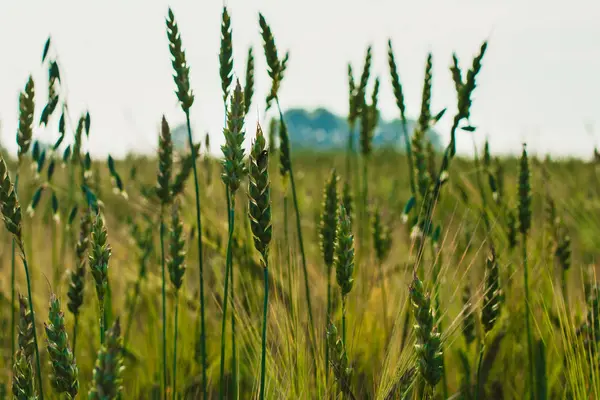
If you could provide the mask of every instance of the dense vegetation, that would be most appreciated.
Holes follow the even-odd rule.
[[[174,15],[169,9],[166,22],[177,99],[187,120],[188,147],[181,151],[174,144],[168,121],[162,118],[156,158],[92,161],[86,139],[94,131],[90,112],[73,119],[61,89],[60,69],[50,38],[44,46],[42,64],[48,71],[48,98],[36,96],[35,83],[29,78],[19,98],[18,155],[3,154],[0,160],[0,211],[6,226],[0,242],[0,399],[61,398],[282,398],[405,399],[428,398],[494,399],[599,398],[598,356],[600,300],[595,274],[598,234],[598,153],[592,161],[539,159],[529,156],[525,144],[518,158],[494,158],[487,143],[471,161],[455,155],[456,140],[473,140],[477,130],[469,124],[471,100],[487,47],[485,42],[464,71],[455,55],[450,70],[457,92],[456,115],[430,109],[432,57],[427,58],[420,112],[413,134],[409,136],[402,85],[389,41],[390,78],[402,122],[397,136],[407,153],[372,146],[379,121],[378,93],[389,81],[370,80],[371,48],[358,79],[350,66],[347,150],[328,153],[293,152],[279,94],[289,57],[280,51],[265,17],[258,18],[272,85],[265,105],[277,115],[268,127],[244,125],[244,117],[254,100],[254,52],[249,49],[244,82],[233,82],[231,18],[223,9],[220,73],[226,117],[221,159],[210,156],[208,137],[203,146],[193,141],[189,120],[194,100],[193,79]],[[427,134],[441,118],[453,118],[446,146],[439,152]],[[51,148],[43,148],[32,135],[34,123],[56,127],[61,137]],[[248,155],[242,143],[252,140]]]

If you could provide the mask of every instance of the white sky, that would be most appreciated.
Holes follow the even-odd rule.
[[[449,106],[449,111],[437,128],[446,138],[455,103],[454,89],[448,69],[454,49],[466,68],[484,39],[491,39],[472,108],[472,124],[479,127],[478,138],[488,135],[493,152],[517,151],[524,139],[534,151],[589,156],[597,139],[585,127],[599,125],[600,107],[600,3],[594,0],[440,0],[436,1],[374,0],[229,0],[228,5],[232,19],[235,70],[243,78],[248,45],[255,46],[256,68],[256,92],[247,125],[252,136],[257,115],[264,117],[264,95],[269,85],[258,27],[258,10],[262,11],[273,29],[280,52],[290,48],[291,58],[280,96],[283,107],[325,107],[345,115],[347,108],[346,62],[351,61],[357,74],[362,67],[365,48],[371,42],[374,47],[374,73],[382,78],[380,104],[384,118],[394,117],[398,114],[389,82],[386,51],[387,37],[393,40],[410,116],[418,116],[425,55],[432,50],[434,58],[433,111]],[[58,54],[73,120],[88,107],[92,116],[91,154],[121,156],[130,151],[155,151],[158,125],[163,112],[174,127],[184,119],[175,99],[164,21],[170,4],[178,21],[191,70],[191,82],[197,98],[192,111],[193,125],[198,134],[210,131],[214,151],[222,140],[223,108],[218,70],[219,30],[222,1],[160,1],[156,0],[54,1],[0,1],[0,55],[3,63],[0,72],[0,113],[2,143],[13,151],[17,119],[17,99],[29,73],[34,73],[38,99],[46,98],[46,72],[40,65],[42,47],[48,34],[52,35],[54,49]],[[466,134],[458,139],[459,150],[468,151],[473,145]],[[54,128],[36,132],[37,136],[50,140],[58,136]],[[37,102],[38,114],[44,103]]]

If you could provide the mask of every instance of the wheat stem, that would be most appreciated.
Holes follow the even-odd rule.
[[[179,302],[179,298],[178,293],[176,290],[175,300],[174,298],[175,305],[174,320],[174,336],[173,341],[174,339],[173,352],[173,389],[172,387],[173,394],[172,399],[175,400],[177,399],[177,353],[178,331],[178,324]]]
[[[265,388],[266,366],[266,346],[267,328],[268,306],[268,293],[269,289],[268,284],[268,261],[264,259],[264,292],[263,315],[262,336],[261,375],[260,394],[259,399],[264,400],[265,396]]]
[[[225,349],[227,310],[229,279],[229,270],[231,262],[233,238],[234,224],[235,223],[234,216],[235,201],[232,196],[231,202],[228,201],[229,208],[228,217],[229,224],[226,260],[226,264],[223,301],[221,336],[220,372],[220,391],[219,398],[222,400],[225,398]]]
[[[168,384],[167,379],[167,326],[166,295],[166,261],[164,245],[165,224],[163,218],[164,210],[161,209],[160,220],[160,236],[161,258],[161,292],[162,314],[162,350],[163,382],[163,399],[167,399]]]

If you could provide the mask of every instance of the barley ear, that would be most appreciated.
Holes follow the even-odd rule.
[[[31,144],[33,132],[33,122],[35,107],[34,101],[35,93],[33,78],[30,76],[23,91],[19,97],[19,121],[17,134],[18,154],[19,162],[28,152]]]
[[[13,399],[18,400],[38,400],[35,389],[34,384],[33,370],[31,364],[31,359],[25,355],[24,349],[18,349],[15,355],[15,361],[13,366],[12,387]]]
[[[98,353],[93,373],[92,385],[88,395],[88,399],[93,400],[111,400],[121,398],[122,392],[122,373],[124,368],[122,356],[122,342],[119,318],[117,318],[112,328],[107,331],[105,344],[102,345]]]
[[[174,76],[173,76],[177,89],[176,94],[179,101],[184,112],[188,113],[194,101],[194,96],[190,86],[189,75],[189,66],[187,65],[185,52],[183,48],[178,26],[173,13],[169,7],[168,16],[166,20],[167,32],[169,43],[169,48],[172,58],[172,65],[174,72]]]
[[[257,123],[257,129],[256,138],[252,145],[249,163],[249,186],[248,190],[249,196],[249,213],[251,229],[253,234],[255,247],[261,254],[265,266],[268,261],[268,251],[272,236],[272,222],[271,209],[270,186],[268,167],[268,161],[269,155],[266,145],[266,141],[261,128]]]
[[[57,394],[68,394],[71,398],[75,398],[78,392],[79,388],[78,369],[71,349],[69,348],[68,339],[65,326],[64,315],[60,308],[60,303],[56,296],[52,294],[50,299],[49,322],[44,324],[47,337],[47,347],[52,371],[50,375],[50,382]]]
[[[336,233],[338,218],[337,214],[338,208],[338,198],[337,187],[338,177],[335,169],[332,169],[330,176],[326,183],[323,195],[322,208],[319,231],[321,249],[325,264],[329,269],[333,265],[334,259],[334,254],[336,239]]]
[[[419,279],[415,273],[413,281],[410,287],[410,296],[413,307],[415,322],[416,343],[415,348],[418,360],[417,365],[419,371],[423,379],[433,388],[437,385],[441,378],[443,373],[443,364],[441,339],[436,326],[429,295],[425,291],[423,284]]]
[[[227,118],[227,126],[224,130],[225,142],[221,147],[224,157],[222,163],[223,167],[222,180],[228,186],[232,196],[235,194],[240,185],[241,181],[246,176],[247,170],[244,161],[244,151],[243,144],[245,133],[243,129],[244,119],[244,102],[243,93],[239,81],[237,81]]]
[[[165,117],[163,116],[161,124],[161,131],[159,136],[158,159],[159,168],[158,168],[156,193],[160,201],[163,206],[167,204],[171,201],[171,185],[170,187],[173,164],[173,146],[171,134],[169,126]]]
[[[224,102],[226,101],[228,96],[233,79],[233,61],[232,38],[231,20],[226,7],[223,6],[221,26],[221,40],[219,58],[220,67],[219,69]]]

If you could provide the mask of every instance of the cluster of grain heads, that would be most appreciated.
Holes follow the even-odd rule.
[[[14,356],[15,362],[14,360],[12,375],[12,391],[14,400],[37,400],[38,398],[34,385],[33,371],[30,360],[25,354],[24,349],[19,349]]]
[[[35,323],[35,317],[33,305],[31,285],[31,278],[24,247],[22,233],[22,213],[15,189],[8,173],[8,169],[4,158],[0,155],[0,209],[7,231],[13,235],[13,239],[16,245],[19,249],[26,277],[28,301],[28,307],[31,314],[33,340],[35,353],[38,383],[40,390],[40,396],[43,400],[43,390],[41,366],[37,338]],[[14,323],[12,327],[14,330]]]
[[[525,313],[528,353],[528,362],[530,395],[533,400],[535,393],[533,343],[533,337],[531,327],[531,307],[529,291],[528,257],[527,248],[527,238],[531,223],[532,214],[531,207],[531,197],[530,174],[528,156],[525,144],[524,143],[519,165],[518,188],[518,228],[521,235],[522,256],[524,280],[525,301]]]
[[[354,252],[354,237],[352,231],[352,224],[343,205],[339,206],[335,246],[335,259],[336,279],[341,291],[342,305],[342,341],[347,344],[346,337],[346,298],[352,289],[354,282],[353,278],[355,257]]]
[[[228,241],[225,267],[221,343],[220,379],[221,385],[220,398],[223,398],[225,394],[225,348],[226,328],[227,306],[229,295],[229,284],[230,274],[232,270],[232,252],[235,215],[235,195],[248,171],[244,159],[244,153],[243,142],[245,137],[245,133],[243,129],[244,121],[244,96],[239,81],[237,81],[231,100],[230,108],[227,117],[227,125],[224,130],[225,142],[221,147],[224,157],[222,161],[223,170],[221,178],[226,187],[228,196],[227,202],[228,206]]]
[[[98,353],[94,369],[93,370],[92,384],[88,394],[88,400],[113,400],[122,398],[122,373],[124,369],[122,355],[122,345],[120,321],[117,317],[112,327],[106,332],[106,340],[102,345]]]
[[[184,274],[186,269],[185,262],[185,236],[179,210],[180,206],[179,202],[176,198],[172,205],[169,250],[169,258],[167,263],[170,279],[175,291],[175,307],[173,360],[173,400],[177,399],[177,353],[178,329],[179,292],[182,286]]]
[[[70,273],[70,278],[69,287],[67,293],[68,299],[67,308],[73,314],[74,318],[73,335],[72,339],[73,343],[73,352],[75,355],[76,349],[77,330],[79,315],[79,311],[84,299],[85,274],[86,266],[86,257],[89,245],[90,233],[92,220],[90,207],[86,207],[81,217],[79,237],[75,247],[75,268]]]
[[[353,370],[349,364],[346,344],[338,334],[336,326],[330,321],[327,331],[327,340],[328,346],[331,350],[330,364],[333,371],[336,382],[338,383],[339,389],[345,399],[356,399],[351,389],[351,381]]]
[[[432,392],[442,377],[443,371],[442,345],[440,335],[435,324],[435,319],[431,305],[430,296],[426,293],[423,283],[415,273],[410,289],[410,298],[413,306],[413,310],[415,321],[416,342],[415,347],[417,355],[417,366],[424,383],[428,385]]]
[[[88,255],[89,260],[88,262],[94,282],[99,306],[100,340],[101,344],[104,344],[105,334],[105,298],[108,286],[108,265],[112,250],[110,245],[107,242],[107,232],[103,216],[99,213],[97,213],[93,222],[90,235],[90,247]]]
[[[326,269],[327,291],[327,311],[326,315],[327,323],[331,320],[332,306],[331,279],[331,273],[333,266],[335,254],[336,234],[338,218],[337,214],[338,204],[338,196],[337,187],[338,177],[335,169],[332,169],[330,176],[326,183],[323,195],[322,210],[319,229],[320,243],[321,250]],[[329,365],[329,344],[326,340],[325,347],[325,359],[326,365]]]
[[[166,23],[169,46],[174,74],[173,76],[176,87],[176,94],[182,109],[186,116],[188,143],[191,155],[191,162],[194,178],[197,240],[199,279],[199,292],[201,336],[202,370],[202,389],[203,397],[207,398],[207,391],[208,385],[206,371],[207,367],[206,344],[204,285],[203,252],[200,197],[196,161],[196,153],[192,137],[190,117],[190,109],[194,101],[194,96],[190,86],[189,73],[189,67],[186,60],[185,52],[183,48],[178,26],[173,13],[169,7]]]
[[[248,208],[251,228],[254,239],[254,246],[261,255],[263,264],[264,280],[264,292],[261,359],[261,373],[259,399],[265,399],[266,355],[267,325],[268,307],[268,296],[269,290],[268,283],[269,247],[272,236],[272,226],[270,184],[268,168],[269,164],[269,153],[266,147],[266,141],[260,125],[257,125],[256,137],[251,148],[249,164],[249,185],[248,189],[249,199],[249,204]]]
[[[70,399],[75,398],[79,390],[78,368],[75,362],[74,354],[69,347],[64,318],[64,315],[60,307],[60,302],[56,296],[52,294],[50,299],[49,320],[45,325],[45,329],[47,338],[47,347],[51,368],[50,381],[53,388],[59,396],[64,394]]]

